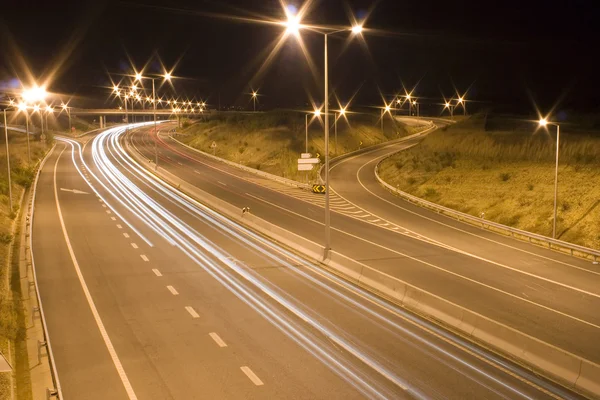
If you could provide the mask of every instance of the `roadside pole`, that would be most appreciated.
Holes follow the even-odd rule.
[[[11,172],[10,165],[9,145],[8,142],[8,132],[7,123],[6,110],[5,108],[3,112],[4,116],[5,137],[6,145],[7,167],[8,175],[8,179],[9,205],[11,213],[13,211],[12,196]]]

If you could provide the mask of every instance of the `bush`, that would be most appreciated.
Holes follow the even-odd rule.
[[[0,233],[0,243],[5,244],[9,244],[12,240],[12,235],[9,233]]]
[[[410,185],[412,185],[416,183],[417,181],[414,177],[410,177],[407,179],[407,183]]]
[[[504,182],[508,181],[510,179],[511,175],[508,173],[501,173],[500,175],[500,179]]]
[[[433,197],[437,197],[439,194],[436,189],[429,187],[425,189],[425,192],[424,197],[432,198]]]
[[[531,191],[534,189],[534,185],[530,183],[530,184],[527,185],[528,190]]]

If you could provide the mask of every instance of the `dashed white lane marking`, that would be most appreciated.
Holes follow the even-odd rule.
[[[369,214],[364,214],[362,215],[357,215],[357,217],[363,218],[372,216]]]
[[[123,233],[123,235],[125,238],[129,238],[130,237],[129,234],[125,233]]]
[[[110,210],[106,210],[107,215],[108,214],[111,214],[111,211]]]
[[[143,254],[139,256],[145,261],[148,262],[149,260],[147,256]]]
[[[102,204],[102,207],[106,208],[107,207],[106,204]]]
[[[158,277],[162,277],[162,273],[157,269],[152,269],[153,273]]]
[[[122,229],[122,225],[118,224],[116,225],[118,229]]]
[[[130,400],[137,400],[137,397],[116,351],[101,318],[84,278],[79,265],[70,241],[65,225],[58,196],[56,176],[57,176],[57,166],[64,150],[58,155],[54,170],[54,194],[57,211],[62,231],[72,263],[95,321],[118,374],[126,391],[127,395]]]
[[[116,221],[116,217],[111,217],[112,222],[113,221]]]
[[[170,286],[167,286],[167,288],[173,295],[177,295],[179,294],[176,289],[172,286],[168,285]]]
[[[133,248],[136,249],[138,248],[137,244],[132,242],[133,243],[130,243]]]
[[[258,377],[250,368],[246,366],[239,367],[244,373],[256,386],[261,386],[265,384],[258,378]]]
[[[186,306],[185,308],[192,317],[193,318],[198,318],[200,317],[198,313],[190,306]]]
[[[218,183],[224,186],[226,186],[228,185],[220,181],[217,181]]]
[[[103,200],[99,198],[98,201],[102,203],[103,201]]]
[[[227,347],[227,345],[220,337],[217,333],[213,332],[209,333],[210,337],[216,342],[219,347]]]

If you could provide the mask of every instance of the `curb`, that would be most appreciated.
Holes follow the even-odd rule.
[[[514,361],[535,373],[539,373],[555,382],[593,398],[600,398],[600,365],[568,352],[481,315],[352,259],[332,250],[330,260],[321,261],[324,250],[322,246],[260,218],[250,214],[242,215],[238,208],[182,180],[160,167],[155,172],[145,167],[147,161],[126,143],[125,148],[141,166],[162,179],[177,190],[199,201],[228,218],[259,232],[301,253],[319,263],[335,271],[352,282],[360,284],[370,290],[384,295],[406,309],[433,321],[497,353]]]

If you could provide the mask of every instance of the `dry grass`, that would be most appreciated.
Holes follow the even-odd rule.
[[[240,114],[220,117],[204,122],[199,122],[184,129],[178,139],[200,150],[212,153],[211,145],[213,141],[217,143],[215,154],[220,157],[284,177],[301,181],[316,179],[317,168],[309,173],[297,171],[297,160],[305,150],[305,120],[302,114],[280,111],[254,115]],[[407,134],[399,124],[395,130],[391,125],[382,133],[377,122],[377,118],[370,115],[350,116],[350,125],[341,119],[338,122],[338,155],[344,153],[392,139]],[[324,149],[323,126],[316,119],[309,128],[308,151],[315,156],[318,152],[323,160]],[[334,128],[330,132],[330,154],[335,155]]]
[[[11,167],[13,210],[9,210],[5,140],[0,140],[0,147],[2,151],[0,155],[0,349],[6,356],[9,342],[13,343],[13,358],[12,363],[17,366],[18,378],[19,385],[18,390],[19,398],[30,398],[30,389],[28,385],[28,367],[22,363],[27,363],[26,349],[24,345],[25,331],[22,310],[18,271],[18,240],[14,244],[13,257],[11,261],[13,265],[13,275],[8,277],[8,259],[9,247],[14,234],[11,230],[14,220],[18,214],[19,200],[25,188],[31,185],[33,178],[33,165],[45,154],[46,148],[38,141],[30,141],[32,161],[31,166],[27,162],[27,153],[26,138],[24,134],[9,131],[9,143]],[[0,399],[10,399],[9,375],[3,373],[0,377]]]
[[[533,232],[550,236],[552,232],[554,181],[555,136],[539,132],[535,134],[517,129],[513,131],[485,131],[482,118],[475,118],[460,125],[432,133],[420,145],[391,157],[382,163],[380,172],[383,179],[405,191],[449,207],[477,216],[484,212],[487,219]],[[600,248],[600,178],[600,135],[572,134],[565,132],[561,136],[557,230],[557,235],[560,239],[594,248]]]

